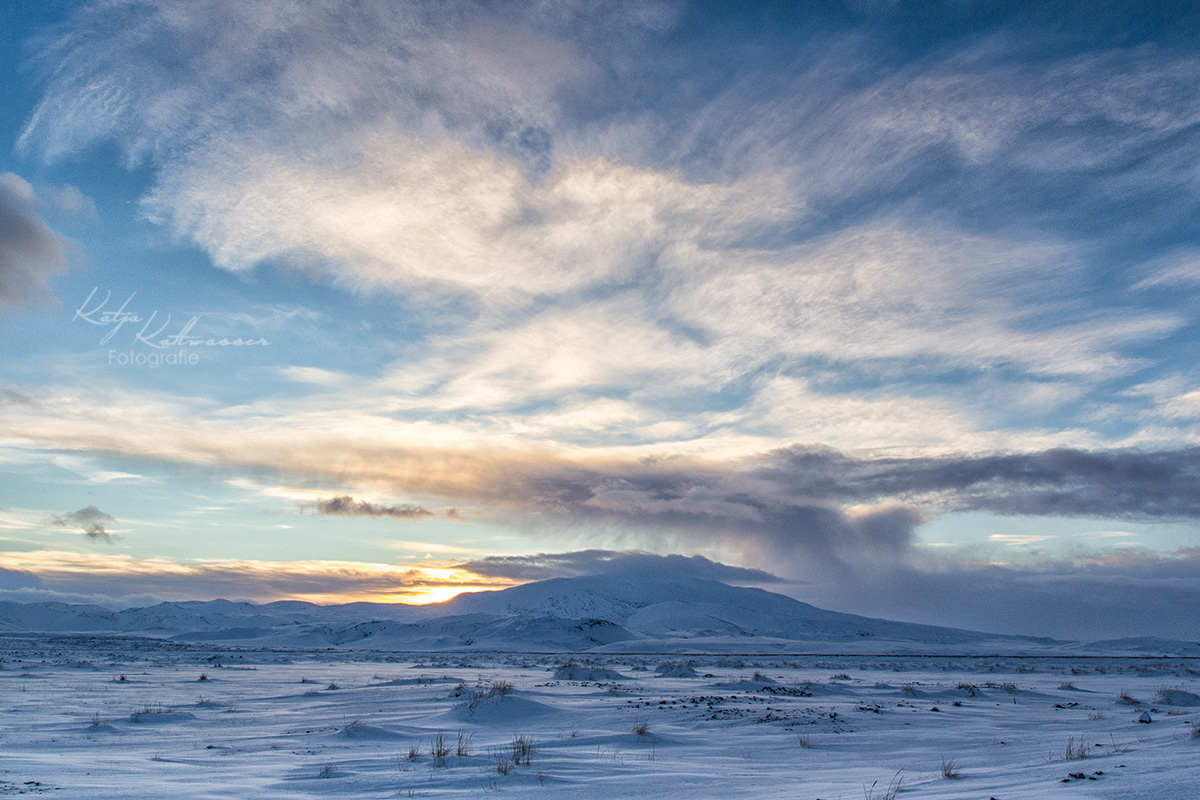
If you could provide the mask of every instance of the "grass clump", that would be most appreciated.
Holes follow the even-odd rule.
[[[439,733],[431,741],[430,751],[434,761],[435,766],[445,766],[448,757],[454,750],[445,739],[444,734]]]
[[[878,786],[878,781],[873,782],[870,787],[864,786],[864,800],[895,800],[896,796],[900,791],[902,786],[903,780],[901,776],[902,770],[899,770],[891,780],[886,788]]]
[[[465,684],[460,683],[451,694],[455,697],[465,697],[466,710],[469,717],[473,718],[478,708],[482,703],[497,698],[502,699],[510,695],[514,689],[513,684],[505,680],[495,680],[488,686],[481,686],[474,688],[467,688]]]
[[[1073,736],[1068,739],[1063,759],[1068,761],[1085,759],[1090,756],[1091,746],[1087,744],[1082,735],[1077,739]]]
[[[530,766],[532,758],[537,749],[537,742],[531,738],[523,735],[518,735],[513,738],[510,746],[511,754],[511,758],[514,764],[521,765]]]

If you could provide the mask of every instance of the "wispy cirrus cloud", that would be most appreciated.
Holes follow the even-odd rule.
[[[691,64],[651,55],[658,36],[692,11],[565,8],[553,15],[516,5],[501,17],[472,4],[407,6],[403,13],[368,4],[334,12],[334,5],[295,9],[145,2],[82,12],[78,36],[62,40],[59,71],[22,141],[51,158],[110,136],[157,167],[160,182],[147,201],[152,213],[205,247],[219,265],[243,270],[265,261],[323,273],[352,287],[442,293],[506,311],[465,334],[513,342],[512,313],[550,295],[566,305],[531,320],[531,326],[581,312],[579,293],[627,293],[649,302],[625,304],[618,322],[655,338],[683,333],[729,378],[775,361],[932,359],[944,369],[1014,364],[1036,375],[1054,373],[1093,378],[1129,372],[1136,364],[1122,351],[1179,327],[1180,320],[1164,312],[1112,318],[1075,299],[1089,253],[1074,245],[1071,221],[1047,239],[1044,214],[1029,219],[1007,195],[1036,176],[1052,181],[1086,173],[1104,187],[1113,175],[1161,193],[1162,181],[1132,169],[1150,153],[1179,157],[1198,112],[1189,92],[1200,63],[1188,54],[1109,51],[1087,55],[1047,52],[1038,70],[1012,66],[1019,45],[1005,34],[889,71],[873,67],[870,47],[850,34],[800,45],[794,64],[746,65],[680,100],[673,76]],[[638,85],[667,102],[639,104],[610,79],[635,63],[662,79]],[[980,201],[1010,222],[978,231]],[[231,14],[241,23],[223,37],[196,36]],[[300,57],[261,57],[282,40]],[[254,92],[228,86],[248,73],[256,77]],[[202,63],[206,81],[176,80]],[[625,39],[590,37],[599,30],[623,32]],[[1192,196],[1190,185],[1175,181],[1172,192]]]

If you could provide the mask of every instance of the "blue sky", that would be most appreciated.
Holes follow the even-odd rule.
[[[619,568],[628,553],[699,556],[817,605],[893,618],[1049,635],[1200,635],[1199,372],[1194,354],[1200,307],[1200,54],[1190,5],[838,2],[729,8],[726,4],[236,3],[215,1],[12,4],[2,12],[0,103],[0,595],[18,599],[60,598],[118,605],[184,597],[420,600],[541,577]]]

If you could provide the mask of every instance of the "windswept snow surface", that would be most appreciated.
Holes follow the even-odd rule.
[[[657,675],[662,656],[559,656],[506,653],[418,654],[217,648],[91,635],[30,638],[0,636],[0,794],[38,794],[74,798],[310,798],[475,797],[494,790],[513,798],[879,798],[898,785],[898,798],[1030,800],[1055,797],[1193,800],[1200,784],[1200,707],[1158,704],[1159,699],[1188,702],[1200,692],[1200,662],[1186,658],[775,656],[691,655],[695,678]],[[555,672],[570,660],[594,676],[620,675],[611,681],[555,680]]]
[[[1027,800],[1052,797],[1193,800],[1200,795],[1200,646],[1149,638],[1085,644],[990,634],[877,620],[825,611],[773,593],[698,580],[657,581],[609,576],[556,580],[467,596],[433,607],[211,602],[171,603],[121,611],[53,603],[0,604],[0,794],[45,794],[73,798],[306,798],[475,797],[487,791],[541,798],[919,798]]]

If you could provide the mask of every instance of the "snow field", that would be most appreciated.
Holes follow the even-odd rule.
[[[1200,784],[1199,662],[1190,659],[853,656],[573,656],[502,654],[410,654],[192,649],[73,637],[58,641],[5,640],[0,681],[0,792],[105,798],[472,797],[495,791],[511,797],[657,797],[870,798],[983,798],[1195,798]]]

